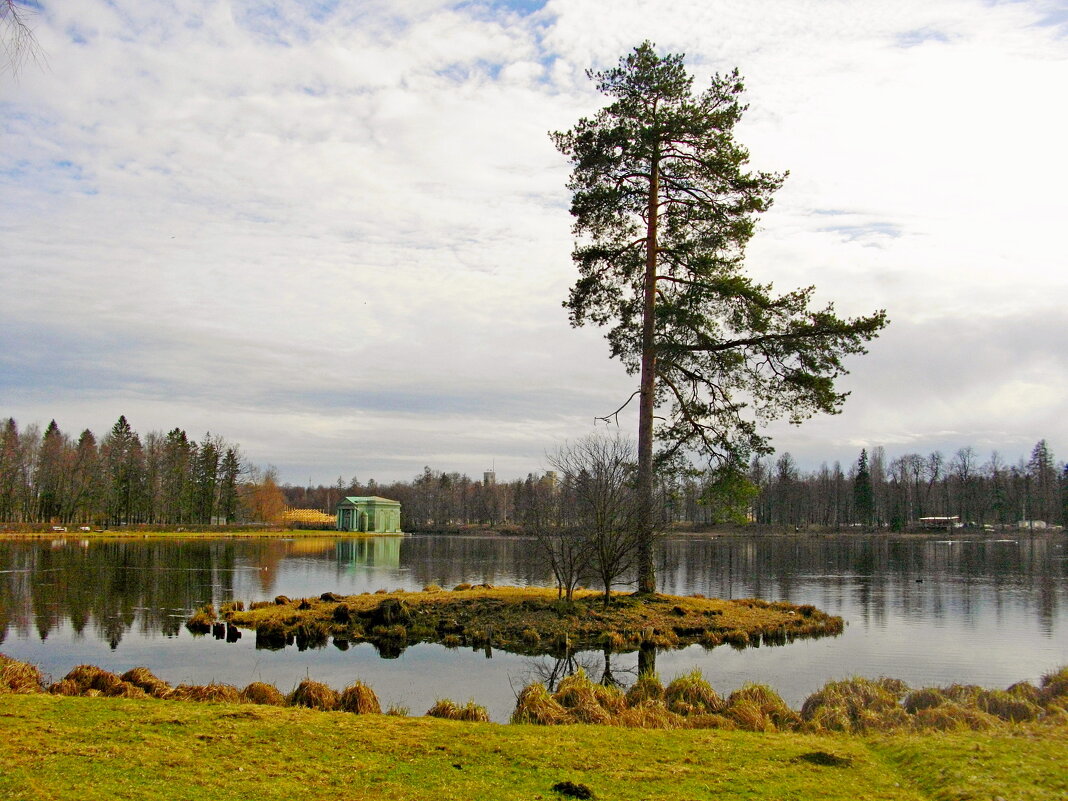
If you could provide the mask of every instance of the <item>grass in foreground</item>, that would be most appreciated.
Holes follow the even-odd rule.
[[[1020,728],[1014,732],[883,735],[878,737],[709,731],[655,731],[579,725],[556,727],[486,724],[218,703],[202,704],[123,698],[75,698],[37,694],[0,696],[0,796],[13,799],[308,799],[376,798],[421,800],[563,798],[550,788],[565,781],[587,786],[599,799],[943,799],[1062,799],[1068,791],[1068,730]]]

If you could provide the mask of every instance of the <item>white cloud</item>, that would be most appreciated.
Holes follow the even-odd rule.
[[[751,109],[741,131],[757,167],[792,171],[749,254],[753,273],[784,288],[812,283],[852,315],[887,307],[893,327],[856,366],[846,413],[781,433],[779,446],[818,460],[863,442],[942,443],[951,431],[958,445],[1068,440],[1057,406],[1060,364],[1037,341],[1004,337],[1037,309],[1053,309],[1066,290],[1060,237],[1068,164],[1061,153],[1068,49],[1047,3],[905,2],[883,7],[860,2],[613,2],[552,0],[530,15],[507,4],[216,2],[181,10],[168,3],[74,0],[41,12],[37,32],[49,65],[0,84],[0,190],[7,201],[0,224],[3,336],[0,413],[102,432],[123,412],[140,428],[210,429],[242,443],[251,459],[280,464],[285,478],[327,480],[340,473],[405,478],[425,464],[477,473],[494,457],[501,474],[525,474],[559,439],[580,434],[627,395],[630,384],[595,331],[573,331],[560,305],[572,280],[566,166],[545,134],[596,110],[600,101],[583,70],[608,66],[642,38],[686,54],[698,78],[739,65],[746,75]],[[943,375],[963,362],[980,381],[960,397],[906,377]]]

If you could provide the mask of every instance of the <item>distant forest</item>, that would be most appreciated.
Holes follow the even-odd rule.
[[[0,428],[0,521],[7,523],[39,523],[101,525],[140,524],[169,525],[227,523],[238,521],[251,498],[237,447],[209,433],[196,443],[177,427],[166,434],[152,431],[142,439],[122,415],[100,442],[90,430],[85,430],[75,439],[63,432],[53,420],[42,433],[37,425],[20,430],[15,420],[8,418]]]
[[[817,526],[833,529],[855,526],[903,530],[924,517],[958,517],[961,524],[973,526],[1015,526],[1023,521],[1062,526],[1068,519],[1068,471],[1063,463],[1057,465],[1045,439],[1035,444],[1029,460],[1008,465],[996,452],[983,462],[972,447],[961,448],[948,458],[938,451],[925,455],[910,453],[888,460],[882,447],[861,451],[857,461],[845,469],[837,462],[810,472],[801,471],[789,452],[772,459],[754,459],[742,481],[724,482],[722,472],[683,471],[662,478],[658,493],[662,523],[705,525],[750,520],[758,523],[790,527]],[[489,485],[456,472],[439,472],[428,467],[411,481],[386,484],[339,479],[334,486],[303,487],[284,484],[281,489],[289,506],[330,510],[345,495],[382,495],[402,502],[405,530],[434,529],[463,524],[497,525],[521,519],[525,501],[545,475],[531,473],[527,478]]]
[[[238,446],[208,432],[197,442],[179,428],[139,436],[123,415],[100,441],[87,429],[74,439],[52,421],[43,432],[36,425],[22,429],[10,418],[0,424],[0,523],[103,525],[143,524],[168,526],[281,522],[285,507],[333,511],[340,498],[350,495],[381,495],[401,502],[404,530],[444,529],[468,525],[498,526],[519,521],[535,490],[553,477],[538,473],[507,482],[474,480],[463,474],[425,469],[411,480],[388,483],[339,479],[333,485],[309,487],[279,484],[274,469],[261,470],[244,462]],[[995,452],[983,461],[972,447],[963,447],[948,457],[937,451],[926,455],[911,453],[888,459],[882,447],[861,451],[857,461],[843,468],[838,462],[804,473],[788,452],[775,459],[754,459],[744,475],[683,469],[661,477],[659,491],[661,523],[700,525],[750,520],[774,526],[842,528],[855,526],[905,529],[925,517],[957,517],[962,524],[980,527],[1040,523],[1063,526],[1068,520],[1068,466],[1057,462],[1044,439],[1035,445],[1029,458],[1010,465]]]

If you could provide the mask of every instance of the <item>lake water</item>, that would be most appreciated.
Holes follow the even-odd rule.
[[[373,686],[384,705],[399,704],[420,715],[441,697],[485,704],[495,720],[507,720],[519,689],[534,679],[551,680],[581,664],[598,680],[606,670],[626,685],[635,677],[638,654],[580,654],[572,662],[426,644],[409,647],[396,659],[382,659],[369,644],[306,650],[257,651],[252,631],[234,643],[189,634],[182,623],[197,606],[234,599],[250,602],[284,594],[292,597],[402,589],[417,590],[430,583],[449,588],[463,581],[499,585],[546,585],[552,583],[533,541],[524,538],[414,536],[364,539],[56,540],[49,542],[0,541],[0,652],[37,664],[57,680],[78,663],[91,663],[118,672],[143,664],[172,684],[217,681],[243,686],[254,679],[271,682],[286,692],[306,676],[342,688],[358,677]],[[1033,680],[1068,662],[1068,535],[1057,534],[996,539],[928,539],[881,537],[672,537],[659,544],[658,585],[662,592],[729,598],[755,597],[813,604],[847,622],[842,636],[743,650],[693,647],[657,654],[656,668],[664,680],[697,667],[725,695],[748,681],[770,684],[794,707],[828,680],[856,675],[898,677],[915,686],[966,682],[1001,688],[1021,679]]]

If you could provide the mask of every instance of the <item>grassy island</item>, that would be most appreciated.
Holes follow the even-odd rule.
[[[572,600],[559,598],[555,589],[459,585],[450,592],[431,586],[420,592],[369,593],[343,597],[328,592],[317,598],[291,599],[281,595],[273,600],[253,603],[247,611],[240,602],[202,608],[186,622],[191,631],[202,633],[225,626],[255,629],[259,647],[320,647],[331,638],[341,641],[374,643],[384,653],[397,652],[410,643],[437,642],[447,646],[488,647],[524,654],[557,654],[575,650],[604,649],[623,653],[647,646],[666,648],[697,644],[712,647],[726,643],[735,646],[784,644],[798,638],[841,634],[843,621],[811,606],[749,599],[728,601],[694,596],[686,597],[659,595],[641,598],[615,593],[607,606],[600,592],[578,590]]]

